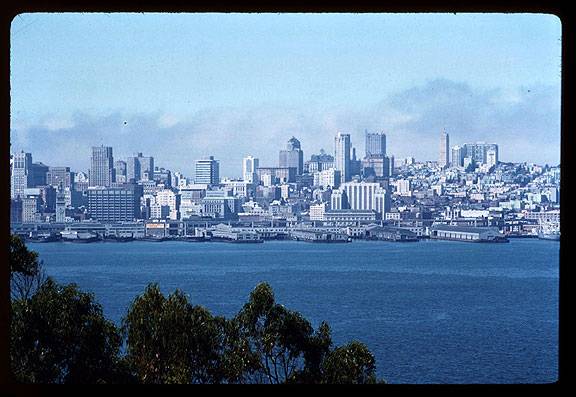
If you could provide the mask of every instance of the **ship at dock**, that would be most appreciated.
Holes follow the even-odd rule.
[[[538,231],[538,237],[539,239],[559,241],[560,239],[560,227],[559,223],[555,222],[545,222],[540,224]]]

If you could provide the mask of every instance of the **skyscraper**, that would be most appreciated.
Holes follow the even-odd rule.
[[[464,164],[465,151],[463,147],[457,145],[452,147],[451,165],[454,167],[462,167]]]
[[[383,133],[370,133],[365,129],[365,158],[383,158],[386,154],[386,135]]]
[[[14,155],[12,160],[11,177],[11,198],[23,197],[24,189],[33,186],[32,161],[32,157],[31,153],[25,153],[23,151]]]
[[[145,158],[140,151],[135,156],[127,158],[126,165],[126,182],[137,182],[143,179],[145,174],[148,175],[149,180],[154,180],[154,158],[150,156]]]
[[[257,175],[256,171],[259,167],[259,159],[253,157],[250,155],[243,159],[242,167],[243,179],[245,182],[251,183],[255,183],[257,180]]]
[[[211,185],[219,183],[219,163],[212,155],[207,159],[201,159],[196,161],[195,184],[209,184]]]
[[[449,135],[444,131],[441,135],[440,143],[440,147],[439,166],[443,168],[445,168],[449,163],[449,153],[450,155],[449,146]]]
[[[346,134],[338,133],[335,138],[335,169],[341,172],[342,181],[346,182],[351,179],[350,160],[351,142],[350,138],[350,134]]]
[[[101,186],[106,187],[111,186],[113,179],[113,158],[112,147],[99,146],[101,147],[92,147],[92,151],[90,175],[89,186]]]
[[[281,150],[279,153],[279,167],[282,168],[292,167],[297,169],[296,174],[300,176],[303,172],[304,165],[303,156],[303,152],[301,149],[301,145],[299,140],[294,137],[292,137],[288,142],[285,150]]]

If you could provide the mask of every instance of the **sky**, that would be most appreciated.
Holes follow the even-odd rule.
[[[552,14],[422,14],[140,13],[32,13],[16,15],[11,26],[11,150],[32,152],[33,160],[54,166],[69,166],[78,171],[89,169],[91,146],[113,146],[115,161],[138,153],[155,156],[155,164],[194,177],[194,160],[211,155],[220,161],[221,176],[241,177],[241,159],[249,154],[260,159],[261,166],[278,166],[278,153],[292,136],[300,139],[306,160],[322,148],[333,154],[335,134],[348,132],[360,158],[364,155],[364,130],[386,133],[388,153],[398,159],[410,156],[419,161],[438,160],[441,131],[449,133],[450,146],[479,141],[498,143],[501,161],[559,164],[560,160],[561,52],[561,21]]]

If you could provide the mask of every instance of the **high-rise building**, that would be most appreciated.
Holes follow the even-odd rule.
[[[33,186],[32,161],[32,154],[23,151],[15,154],[12,159],[11,176],[11,198],[22,197],[25,189]]]
[[[365,158],[383,158],[386,154],[386,135],[383,133],[370,133],[365,129]]]
[[[38,163],[32,163],[31,169],[32,175],[32,187],[46,186],[47,174],[50,167],[40,162]]]
[[[462,167],[464,164],[465,151],[463,147],[457,145],[452,147],[451,154],[451,165],[454,167]]]
[[[304,172],[313,173],[317,171],[323,171],[334,167],[334,157],[330,155],[325,153],[324,149],[320,149],[320,154],[313,154],[310,159],[304,163]]]
[[[66,199],[66,197],[64,191],[60,191],[56,193],[55,212],[56,222],[61,223],[65,222]]]
[[[140,218],[140,200],[143,194],[143,190],[141,186],[130,184],[121,187],[94,187],[87,190],[88,198],[88,211],[92,218],[102,222],[114,222],[131,221]]]
[[[59,188],[63,189],[67,188],[74,189],[74,181],[75,173],[70,170],[70,167],[49,167],[48,171],[46,175],[46,184]]]
[[[197,160],[196,163],[195,184],[205,184],[214,185],[219,183],[219,161],[215,160],[213,156],[208,157],[210,158]]]
[[[250,155],[243,159],[242,167],[243,179],[245,182],[252,183],[257,183],[257,170],[259,167],[259,159],[253,157]]]
[[[281,150],[279,153],[279,168],[286,168],[291,167],[297,169],[296,174],[301,175],[304,169],[303,152],[301,149],[301,145],[299,140],[294,137],[292,137],[288,142],[285,150]]]
[[[114,162],[115,175],[115,182],[120,183],[124,183],[128,182],[126,177],[127,171],[127,162],[120,160],[118,160]]]
[[[314,186],[320,186],[324,188],[339,188],[341,181],[341,172],[333,168],[327,169],[329,170],[318,171],[314,173]]]
[[[350,181],[351,177],[350,161],[351,149],[351,145],[350,134],[346,134],[338,133],[335,138],[335,169],[341,172],[341,177],[344,182]]]
[[[464,144],[465,156],[478,165],[488,164],[488,151],[492,151],[492,160],[496,165],[499,161],[498,156],[498,144],[493,144],[481,142],[469,144]]]
[[[441,133],[440,143],[439,166],[443,168],[447,167],[448,166],[450,161],[449,160],[450,151],[449,146],[449,135],[445,131]]]
[[[349,203],[350,209],[355,210],[374,210],[382,214],[389,206],[389,194],[379,183],[363,182],[357,182],[348,182],[341,185],[340,190],[345,192]]]
[[[135,156],[127,158],[126,165],[126,182],[137,182],[141,180],[154,180],[154,158],[150,156],[144,157],[140,151]],[[145,179],[145,175],[149,178]]]
[[[92,147],[92,152],[90,174],[90,187],[99,186],[106,187],[111,186],[113,179],[113,152],[111,147],[99,146],[101,147]]]

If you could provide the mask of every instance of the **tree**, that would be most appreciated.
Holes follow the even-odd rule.
[[[22,239],[16,235],[10,235],[9,255],[10,275],[10,283],[11,297],[16,300],[21,299],[29,299],[34,292],[39,288],[46,279],[42,266],[42,262],[38,260],[38,253],[28,250]]]
[[[122,363],[118,356],[121,340],[121,336],[114,324],[104,318],[100,305],[95,302],[92,295],[79,291],[76,285],[60,286],[49,277],[29,299],[12,300],[11,339],[10,354],[12,371],[16,381],[28,383],[108,383],[125,382],[130,380],[122,370]]]
[[[137,297],[130,307],[127,315],[123,321],[123,331],[127,339],[127,360],[139,380],[144,383],[219,383],[223,381],[223,372],[221,366],[221,352],[223,328],[223,320],[212,316],[208,310],[199,306],[192,306],[182,292],[177,290],[165,299],[157,284],[150,284],[142,295]]]
[[[335,349],[329,353],[322,364],[322,383],[337,384],[367,384],[378,383],[375,373],[375,358],[365,345],[356,341],[354,341],[346,345]]]

